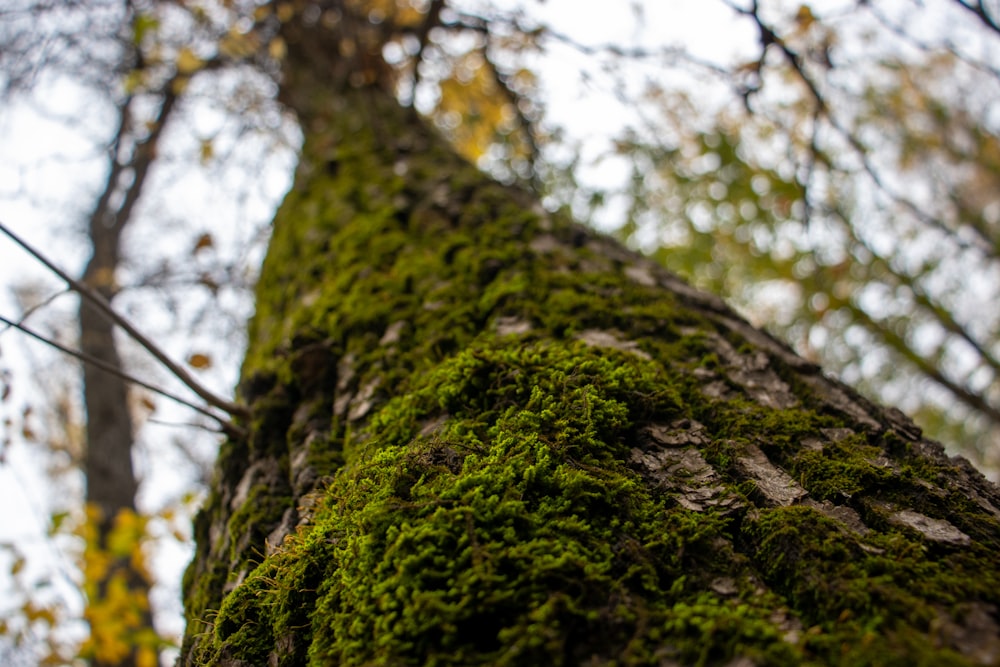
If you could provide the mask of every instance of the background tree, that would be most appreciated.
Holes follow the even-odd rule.
[[[116,278],[121,256],[121,239],[147,180],[164,128],[178,100],[173,81],[159,81],[150,88],[139,90],[138,79],[146,66],[141,48],[150,20],[130,4],[95,4],[89,7],[39,4],[8,8],[3,59],[7,98],[34,88],[42,70],[47,76],[83,75],[113,116],[116,127],[106,145],[107,176],[89,216],[86,233],[93,251],[83,273],[83,281],[110,302],[117,292]],[[83,387],[85,434],[80,463],[85,473],[86,503],[84,568],[88,603],[84,615],[92,626],[91,638],[83,653],[95,659],[94,664],[135,664],[143,659],[143,651],[156,651],[158,640],[152,628],[148,596],[149,576],[139,545],[142,531],[137,519],[135,501],[137,482],[132,465],[133,423],[126,382],[118,375],[84,364]],[[113,371],[124,372],[111,320],[82,299],[78,315],[80,353],[103,362]],[[144,99],[154,104],[154,111],[136,111]],[[52,651],[48,660],[67,660],[69,656]],[[49,33],[40,49],[36,40],[44,31]],[[122,84],[130,76],[132,85]]]
[[[85,115],[56,117],[93,142],[97,156],[85,154],[86,164],[103,176],[103,181],[86,184],[97,191],[82,236],[92,250],[81,276],[82,283],[108,302],[116,301],[125,281],[132,291],[157,289],[166,292],[184,284],[190,302],[194,285],[210,293],[218,311],[226,296],[246,282],[238,267],[194,262],[180,276],[163,257],[150,272],[139,251],[126,252],[125,237],[143,215],[139,205],[154,178],[154,164],[164,161],[163,139],[171,118],[180,114],[182,124],[224,100],[207,100],[191,79],[241,57],[247,48],[228,24],[224,31],[204,13],[174,2],[94,2],[79,3],[24,2],[4,8],[1,56],[5,100],[10,107],[25,102],[46,110],[48,98],[70,79]],[[153,664],[166,641],[153,628],[148,596],[151,583],[148,562],[149,520],[171,518],[178,508],[167,506],[159,517],[138,514],[136,496],[139,482],[133,468],[136,429],[155,405],[155,395],[129,389],[126,379],[137,367],[126,368],[112,318],[87,299],[80,300],[77,318],[79,333],[68,341],[82,359],[82,418],[84,433],[80,447],[60,447],[75,463],[61,472],[82,471],[85,491],[81,506],[58,506],[51,527],[57,533],[72,525],[84,544],[80,563],[90,637],[78,648],[75,641],[43,629],[66,621],[64,605],[52,598],[46,605],[27,595],[14,621],[4,624],[22,643],[42,632],[39,661],[64,664],[77,655],[96,665]],[[260,114],[240,106],[240,97],[224,99],[227,110],[244,113],[237,123],[215,123],[212,136],[196,138],[196,153],[204,167],[239,137],[260,126]],[[71,418],[77,401],[61,392],[51,408],[68,419],[45,425],[48,432],[75,428]],[[213,247],[220,236],[203,229],[188,245],[196,256]],[[14,550],[11,573],[26,576],[23,550]],[[198,368],[209,366],[212,355],[188,352],[188,363]],[[194,53],[207,45],[213,49],[210,60]],[[195,312],[179,313],[173,308],[171,315],[191,320]],[[271,145],[283,139],[271,126]],[[241,86],[250,90],[254,82],[243,76]],[[51,294],[38,297],[41,306],[54,298]],[[215,326],[226,326],[227,319],[215,317]],[[169,243],[169,234],[160,233],[157,240]],[[78,199],[70,219],[81,213]],[[174,135],[174,147],[188,137]],[[161,224],[169,222],[169,213],[158,217]],[[160,196],[169,190],[160,180]],[[168,167],[159,170],[175,179]],[[72,521],[63,520],[71,509]]]

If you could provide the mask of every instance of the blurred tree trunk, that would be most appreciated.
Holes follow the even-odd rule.
[[[181,73],[172,61],[168,42],[156,38],[163,14],[179,7],[172,0],[148,2],[88,0],[77,2],[24,1],[5,4],[0,16],[0,97],[15,110],[19,100],[45,100],[39,107],[66,121],[67,127],[89,141],[107,116],[115,125],[109,128],[107,143],[97,143],[107,172],[85,225],[91,255],[79,280],[111,303],[119,292],[116,277],[123,259],[123,235],[136,218],[136,206],[146,188],[164,129],[176,108],[180,89],[193,72]],[[136,513],[137,480],[132,461],[135,423],[113,321],[83,298],[76,313],[80,352],[117,372],[107,372],[87,363],[82,364],[85,443],[77,463],[85,477],[85,520],[77,529],[85,544],[80,565],[85,596],[84,616],[92,631],[79,648],[61,630],[37,636],[31,629],[37,617],[64,620],[59,600],[48,603],[46,594],[27,600],[21,608],[27,630],[15,639],[46,650],[45,664],[69,661],[70,649],[96,667],[120,667],[155,664],[163,642],[154,632],[149,601],[150,578],[141,546],[146,537],[144,519]],[[67,81],[80,100],[64,100],[58,90]],[[67,524],[53,518],[53,532]],[[59,499],[60,506],[79,498]]]
[[[248,438],[224,444],[211,497],[196,523],[197,553],[184,581],[188,624],[182,665],[410,664],[505,665],[996,664],[1000,659],[1000,491],[962,460],[951,460],[900,412],[872,405],[734,314],[716,298],[696,291],[650,261],[539,206],[528,193],[492,181],[463,161],[410,110],[396,104],[372,29],[342,6],[334,17],[294,16],[281,28],[288,47],[280,96],[298,115],[306,138],[294,184],[277,214],[259,286],[240,392],[252,411]]]
[[[134,434],[127,382],[121,377],[86,363],[82,364],[86,426],[86,446],[84,466],[88,520],[95,524],[84,561],[87,607],[84,614],[91,626],[91,635],[83,651],[95,667],[128,667],[141,664],[139,654],[155,655],[158,648],[149,601],[150,577],[140,550],[141,531],[135,501],[138,485],[132,462]],[[133,97],[126,97],[118,107],[120,122],[110,150],[110,168],[105,186],[89,219],[88,231],[93,253],[80,280],[111,303],[117,291],[115,276],[120,264],[122,236],[131,219],[155,158],[159,140],[177,99],[169,83],[164,88],[157,116],[144,132],[134,127]],[[114,335],[114,322],[84,298],[79,307],[80,349],[85,354],[125,373]]]

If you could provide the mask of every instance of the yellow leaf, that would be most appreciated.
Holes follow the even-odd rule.
[[[27,620],[33,623],[40,620],[50,626],[55,626],[57,622],[55,614],[51,608],[46,606],[40,605],[32,601],[29,601],[22,606],[21,610]]]
[[[287,46],[284,40],[279,36],[272,39],[268,47],[268,51],[271,58],[281,61],[285,56],[287,52]]]
[[[796,15],[796,22],[801,30],[806,30],[815,22],[815,17],[811,9],[808,5],[800,5]]]
[[[114,287],[115,285],[115,276],[114,269],[109,267],[101,267],[92,273],[87,282],[88,286],[95,288]]]
[[[207,164],[214,156],[214,149],[212,141],[209,139],[200,140],[199,153],[199,158],[202,165]]]
[[[211,234],[206,232],[201,234],[196,241],[193,249],[193,253],[197,253],[202,250],[214,247],[214,240]]]
[[[146,34],[159,28],[160,24],[159,20],[155,17],[148,14],[140,14],[134,19],[133,30],[133,45],[140,46]]]
[[[140,646],[136,653],[136,667],[155,667],[158,663],[158,659],[156,651],[147,646]]]
[[[190,74],[195,72],[203,66],[203,61],[190,48],[184,47],[178,54],[176,61],[176,67],[178,72],[182,74]]]
[[[49,535],[51,536],[58,533],[69,516],[69,512],[62,511],[64,512],[58,512],[51,514],[50,521]]]
[[[144,71],[138,70],[132,70],[125,76],[124,83],[124,89],[127,94],[135,93],[145,82],[146,77]]]
[[[192,367],[199,369],[206,369],[212,366],[211,359],[206,354],[196,353],[189,356],[187,362]]]
[[[257,49],[259,45],[259,40],[257,35],[253,32],[247,33],[241,33],[235,26],[225,35],[219,40],[219,53],[228,58],[237,59],[243,58],[253,54]]]
[[[293,5],[289,2],[279,3],[277,7],[276,14],[280,22],[285,23],[289,21],[294,16],[295,10]]]
[[[107,537],[107,549],[110,554],[119,558],[129,556],[139,547],[144,536],[145,526],[145,518],[129,510],[123,510],[115,517],[113,529]]]

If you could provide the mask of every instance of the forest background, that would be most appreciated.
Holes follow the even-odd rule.
[[[1000,6],[975,0],[797,2],[720,0],[606,3],[583,10],[581,2],[367,1],[372,22],[392,11],[413,13],[413,40],[387,46],[387,57],[399,70],[399,96],[430,117],[465,156],[493,175],[537,190],[550,209],[569,208],[577,218],[621,237],[696,284],[721,294],[754,323],[777,333],[802,354],[864,392],[911,414],[925,431],[996,478],[1000,465],[1000,315],[995,307],[1000,286]],[[96,290],[216,395],[229,395],[236,381],[254,280],[274,209],[288,186],[300,137],[274,97],[273,74],[283,48],[260,28],[286,4],[226,1],[17,0],[0,11],[0,222]],[[98,620],[121,610],[102,587],[109,555],[126,555],[151,597],[157,628],[140,641],[140,660],[171,659],[171,640],[181,631],[177,584],[187,557],[187,525],[211,470],[219,425],[211,418],[133,384],[124,403],[133,434],[124,457],[134,462],[121,521],[104,525],[88,513],[88,407],[77,364],[6,326],[0,337],[4,429],[0,485],[9,517],[1,534],[5,594],[0,662],[71,664],[79,655],[112,665],[121,638],[93,636]],[[79,333],[85,313],[64,283],[5,238],[0,253],[4,287],[0,315],[72,350],[90,345]],[[174,372],[159,369],[133,337],[112,337],[124,373],[177,394],[187,390]],[[107,262],[95,266],[92,251],[118,233]]]

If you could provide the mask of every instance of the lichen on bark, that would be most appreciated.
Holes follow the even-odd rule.
[[[223,447],[212,496],[197,522],[198,551],[185,582],[188,632],[182,654],[184,664],[794,665],[993,664],[1000,660],[1000,508],[1000,492],[962,461],[949,459],[902,415],[872,405],[661,267],[539,206],[525,192],[492,181],[458,158],[440,137],[378,87],[331,91],[322,105],[313,93],[296,181],[278,212],[260,283],[241,390],[253,414],[248,438]]]

